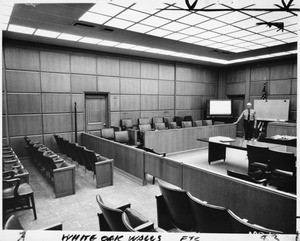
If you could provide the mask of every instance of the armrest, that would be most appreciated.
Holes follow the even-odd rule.
[[[143,146],[143,150],[147,151],[145,152],[150,152],[158,155],[162,155],[164,158],[166,155],[166,153],[164,152],[157,152],[153,150],[155,149],[144,147]]]
[[[59,231],[63,230],[63,227],[62,223],[59,223],[55,224],[45,228],[42,229],[44,230],[55,230]]]
[[[60,167],[56,169],[53,170],[54,174],[55,173],[61,172],[74,169],[75,171],[75,165],[71,165],[64,167]]]
[[[124,213],[125,209],[132,207],[131,206],[131,204],[129,203],[124,205],[123,205],[117,208],[118,209],[122,210]]]
[[[150,221],[147,221],[147,222],[140,225],[134,228],[134,230],[136,230],[138,232],[150,232],[154,230],[154,223]]]
[[[113,128],[115,132],[117,131],[121,131],[121,127],[117,126],[111,126],[111,128]]]
[[[96,162],[95,165],[96,166],[104,165],[110,163],[114,162],[113,161],[113,159],[106,159],[108,160]]]
[[[9,171],[3,171],[2,173],[3,175],[3,179],[9,179],[14,178],[15,172],[11,170]]]

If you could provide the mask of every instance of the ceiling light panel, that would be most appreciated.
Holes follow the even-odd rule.
[[[135,5],[134,5],[130,8],[133,9],[150,14],[154,14],[161,10],[158,10],[164,8],[167,6],[163,1],[153,1],[137,0]]]
[[[251,35],[239,38],[242,40],[249,41],[254,41],[258,39],[265,37],[264,36],[256,34],[251,34]]]
[[[60,39],[72,41],[77,41],[83,37],[81,36],[69,34],[63,33],[61,34],[56,38]]]
[[[113,27],[123,29],[125,29],[134,24],[134,23],[129,21],[116,18],[114,18],[104,24],[111,27]]]
[[[118,19],[119,18],[132,21],[133,20],[135,21],[133,22],[138,22],[150,16],[150,15],[140,12],[128,9],[124,11],[118,15]]]
[[[102,25],[103,24],[110,19],[111,19],[111,17],[100,14],[98,14],[91,12],[86,12],[83,16],[79,18],[80,21],[84,21],[98,24]]]
[[[158,12],[156,15],[156,16],[165,18],[170,20],[174,20],[173,21],[183,17],[189,15],[190,13],[186,11],[182,11],[178,10],[179,11],[166,10],[165,10]]]
[[[196,13],[192,13],[176,21],[186,24],[191,25],[193,25],[191,26],[199,24],[208,20],[210,19],[206,17]]]
[[[151,31],[147,33],[147,34],[156,36],[161,37],[171,34],[172,32],[167,30],[161,29],[155,29]]]
[[[297,16],[293,16],[283,19],[279,20],[284,22],[286,26],[289,25],[296,24],[298,23],[299,11],[298,14],[298,18]]]
[[[137,32],[141,33],[145,33],[150,31],[154,29],[154,27],[147,26],[147,25],[140,24],[137,24],[133,25],[126,29],[128,30]]]
[[[53,38],[59,37],[57,36],[61,33],[58,32],[45,30],[41,29],[37,29],[35,33],[34,34],[34,35],[46,37]]]
[[[111,17],[116,15],[122,12],[125,8],[110,4],[103,1],[100,1],[92,7],[89,11],[90,12],[98,13],[99,14],[103,14]]]
[[[282,41],[284,41],[286,43],[297,42],[297,37],[292,37],[294,38],[290,38],[282,39]]]
[[[221,16],[217,18],[217,20],[225,22],[225,23],[230,24],[236,22],[245,20],[251,18],[247,15],[239,12],[231,12],[231,13],[224,15]]]
[[[196,37],[190,37],[186,38],[179,41],[190,43],[194,43],[199,41],[203,39],[201,39]]]
[[[251,35],[252,34],[254,34],[250,32],[245,30],[242,30],[228,34],[232,37],[235,38],[239,38]]]
[[[214,32],[208,31],[204,31],[206,32],[203,32],[197,35],[197,36],[202,38],[205,39],[212,39],[218,36],[220,36],[220,34]]]
[[[252,50],[254,50],[264,48],[267,46],[256,44],[252,44],[254,45],[247,46],[247,49]]]
[[[296,23],[297,24],[285,25],[284,28],[285,30],[289,30],[290,31],[298,33],[297,32],[298,28],[298,24]]]
[[[199,27],[203,29],[210,30],[218,28],[222,26],[226,26],[224,25],[226,24],[219,21],[214,20],[211,20],[207,21],[197,25],[197,27]]]
[[[272,41],[270,42],[269,42],[262,44],[266,46],[269,47],[280,45],[285,43],[281,41]]]
[[[202,40],[200,41],[195,43],[195,44],[207,47],[208,46],[213,44],[216,42],[209,40]]]
[[[16,32],[26,34],[33,34],[36,29],[22,26],[10,24],[8,27],[8,31]]]
[[[79,42],[83,42],[92,44],[96,44],[100,42],[101,41],[103,40],[101,39],[87,37],[83,37],[83,38],[79,40]]]
[[[193,36],[199,34],[203,32],[205,32],[205,30],[195,27],[191,27],[184,29],[178,32],[180,33],[188,35],[192,35]]]
[[[225,34],[237,31],[241,30],[240,29],[231,25],[226,25],[228,26],[224,26],[216,29],[214,31],[219,33],[221,34]]]
[[[218,42],[223,42],[235,39],[233,38],[232,38],[226,35],[221,35],[217,37],[212,38],[214,39],[212,40]]]
[[[222,49],[222,48],[228,46],[226,44],[218,43],[214,43],[214,44],[207,46],[211,48]]]
[[[249,49],[241,48],[235,48],[231,50],[231,52],[238,53],[247,51]]]
[[[249,18],[251,19],[244,20],[239,22],[233,23],[233,25],[241,28],[246,30],[247,29],[251,27],[256,26],[256,22],[257,23],[261,21],[253,18]]]
[[[263,38],[261,39],[260,39],[253,41],[255,44],[263,44],[269,42],[271,42],[269,41],[273,39],[267,38]]]
[[[231,39],[233,40],[225,41],[223,42],[226,44],[231,45],[235,45],[244,43],[246,42],[240,39]]]
[[[163,18],[152,16],[148,18],[140,22],[140,23],[148,25],[154,27],[159,27],[166,24],[170,22],[169,20]]]
[[[119,42],[105,40],[102,41],[97,44],[100,45],[113,47],[121,43]]]
[[[178,31],[189,27],[188,25],[176,22],[172,22],[167,24],[161,27],[164,29],[169,30],[173,32],[177,32]]]
[[[175,40],[179,40],[185,38],[189,37],[188,36],[184,34],[176,33],[174,33],[169,35],[164,37],[170,39]]]

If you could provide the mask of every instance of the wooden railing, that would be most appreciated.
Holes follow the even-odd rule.
[[[203,126],[186,128],[177,129],[173,129],[157,131],[148,131],[144,133],[144,145],[146,148],[150,148],[157,152],[161,152],[170,153],[199,148],[207,146],[207,143],[197,141],[198,138],[204,138],[214,136],[225,136],[233,138],[236,137],[236,125],[232,124],[224,124],[220,125]]]

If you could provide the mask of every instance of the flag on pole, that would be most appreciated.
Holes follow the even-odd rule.
[[[263,99],[261,100],[267,99],[266,86],[267,82],[264,82],[262,93],[261,99]]]

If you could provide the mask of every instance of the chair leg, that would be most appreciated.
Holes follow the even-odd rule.
[[[30,195],[33,211],[34,213],[34,217],[36,221],[37,217],[35,205],[34,198],[33,194]]]

